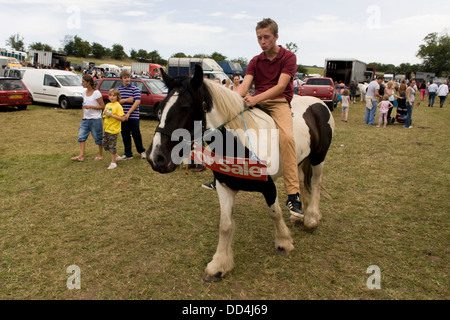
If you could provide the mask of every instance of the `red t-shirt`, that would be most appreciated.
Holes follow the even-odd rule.
[[[247,68],[247,74],[254,76],[255,86],[255,95],[262,93],[278,84],[279,77],[282,73],[290,75],[292,78],[285,90],[279,97],[273,99],[286,98],[290,103],[294,94],[294,87],[292,79],[294,78],[297,70],[296,56],[291,51],[287,50],[280,46],[280,50],[276,58],[271,61],[266,58],[264,52],[259,55],[254,57],[250,62]]]

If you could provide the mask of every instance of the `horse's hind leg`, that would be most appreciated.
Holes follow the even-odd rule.
[[[209,282],[218,282],[225,274],[233,269],[234,265],[232,248],[231,246],[235,227],[232,215],[236,192],[223,185],[217,181],[216,187],[219,198],[221,210],[219,232],[219,240],[216,252],[213,257],[212,261],[207,266],[203,278],[204,281]]]
[[[322,163],[316,166],[312,166],[311,187],[311,195],[309,204],[305,212],[304,222],[304,226],[308,229],[313,229],[317,228],[322,217],[319,209],[320,195],[320,190],[322,179],[322,174],[324,166],[324,161]]]
[[[311,172],[311,167],[308,157],[298,166],[298,172],[300,192],[300,199],[302,203],[302,207],[303,211],[306,211],[309,205],[311,194],[310,186]],[[305,217],[300,217],[291,215],[290,219],[292,224],[303,223]]]

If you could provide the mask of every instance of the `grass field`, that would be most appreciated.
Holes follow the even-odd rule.
[[[449,278],[450,236],[449,232],[450,192],[450,106],[448,101],[444,108],[427,108],[425,102],[414,108],[412,129],[405,129],[398,124],[382,129],[363,125],[364,105],[360,102],[351,106],[348,124],[340,121],[340,108],[335,110],[336,132],[327,160],[323,183],[334,199],[321,201],[322,223],[313,234],[298,226],[290,226],[287,209],[282,209],[294,240],[295,250],[288,258],[275,255],[272,220],[268,217],[262,194],[238,193],[234,215],[237,227],[234,241],[235,269],[218,284],[206,284],[201,279],[204,269],[214,254],[218,238],[219,209],[216,194],[199,186],[212,178],[211,172],[193,173],[180,170],[165,176],[153,172],[145,160],[136,159],[119,163],[116,170],[107,170],[109,155],[102,161],[93,161],[97,150],[90,136],[87,145],[86,161],[77,164],[69,159],[78,154],[79,148],[76,141],[81,111],[77,109],[64,110],[49,106],[32,106],[24,111],[0,110],[2,120],[0,154],[0,299],[283,299],[450,299]],[[68,278],[67,267],[77,265],[81,271],[81,289],[68,290],[66,283]],[[365,272],[373,264],[381,269],[381,289],[371,291],[366,284],[370,274]],[[145,117],[140,123],[145,146],[149,146],[157,121]],[[280,202],[285,200],[284,185],[280,179],[277,183]],[[123,145],[119,138],[118,148],[123,153]]]

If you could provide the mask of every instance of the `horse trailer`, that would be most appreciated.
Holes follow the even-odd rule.
[[[356,83],[371,82],[371,73],[367,73],[367,67],[366,63],[360,61],[355,59],[326,59],[325,64],[324,77],[332,78],[336,83],[341,81],[348,86],[352,80]]]

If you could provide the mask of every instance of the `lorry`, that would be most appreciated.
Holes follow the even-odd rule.
[[[312,96],[322,100],[328,107],[332,112],[337,104],[339,94],[335,87],[333,79],[328,77],[314,77],[307,79],[305,84],[299,88],[299,96]]]
[[[35,50],[34,49],[29,51],[30,63],[35,66],[39,64],[41,66],[45,66],[50,68],[64,70],[70,67],[70,63],[67,59],[67,55],[59,53],[49,51]]]
[[[223,70],[224,73],[230,77],[231,77],[235,74],[243,75],[243,70],[240,64],[236,62],[218,62],[218,63]]]
[[[0,56],[0,76],[3,76],[4,72],[9,68],[14,67],[20,67],[22,66],[19,61],[15,58]]]
[[[220,66],[215,60],[208,58],[170,58],[168,62],[168,73],[171,77],[188,76],[193,76],[194,70],[194,66],[198,63],[202,68],[205,76],[212,80],[217,78],[221,82],[229,78],[228,77]]]
[[[372,80],[374,73],[370,71],[365,63],[361,61],[354,59],[325,59],[324,77],[332,78],[336,82],[342,81],[345,85],[349,86],[351,81],[353,81],[356,83],[370,82]]]
[[[159,75],[160,73],[159,69],[163,68],[162,67],[161,65],[153,63],[137,62],[133,62],[131,67],[131,71],[133,74],[140,75],[147,75],[152,78]]]

